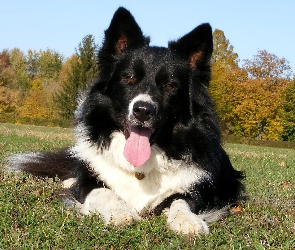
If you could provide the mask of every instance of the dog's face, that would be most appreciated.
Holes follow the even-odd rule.
[[[116,56],[117,62],[114,66],[113,73],[105,89],[104,94],[112,100],[112,107],[116,110],[115,119],[118,120],[127,138],[128,138],[133,127],[140,127],[147,128],[151,134],[165,125],[169,119],[171,122],[180,116],[182,110],[189,110],[188,94],[189,78],[187,63],[176,58],[168,49],[153,47],[145,47],[129,51]]]
[[[127,51],[117,56],[117,63],[115,64],[113,73],[104,92],[112,101],[112,106],[116,111],[114,119],[117,121],[127,140],[124,153],[126,158],[135,166],[140,166],[150,157],[150,145],[157,141],[157,135],[164,130],[172,130],[175,123],[179,118],[183,109],[184,112],[189,109],[189,93],[188,88],[190,79],[188,77],[188,67],[187,63],[171,53],[168,49],[152,47],[145,47]],[[133,156],[136,151],[136,157]]]
[[[96,82],[92,85],[82,106],[83,111],[79,113],[77,119],[86,125],[89,133],[88,135],[92,141],[101,145],[109,145],[111,132],[122,131],[127,139],[124,154],[127,160],[134,166],[141,166],[149,157],[150,145],[155,143],[163,148],[168,147],[173,133],[181,126],[189,126],[191,121],[201,114],[210,112],[202,109],[208,98],[205,89],[208,85],[210,76],[210,61],[212,50],[212,34],[211,27],[207,24],[200,25],[191,32],[175,42],[170,42],[168,48],[148,46],[149,38],[144,37],[139,27],[130,13],[122,7],[115,13],[109,28],[105,32],[105,39],[102,47],[99,52],[99,62],[100,74]]]

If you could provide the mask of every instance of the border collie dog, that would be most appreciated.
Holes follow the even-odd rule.
[[[240,182],[243,174],[232,167],[228,156],[222,148],[218,120],[208,93],[211,69],[210,63],[213,46],[212,30],[209,24],[202,24],[176,41],[169,42],[168,48],[149,46],[149,38],[145,36],[129,11],[121,7],[115,13],[109,27],[105,32],[105,38],[98,54],[99,74],[81,96],[75,114],[75,131],[76,141],[74,146],[57,152],[22,154],[12,156],[9,160],[10,168],[25,171],[38,176],[59,177],[63,182],[65,190],[63,196],[83,214],[98,214],[104,222],[116,225],[122,225],[138,221],[147,213],[158,215],[162,213],[166,216],[168,226],[177,233],[200,235],[209,233],[208,224],[230,214],[230,207],[238,198],[244,186]]]

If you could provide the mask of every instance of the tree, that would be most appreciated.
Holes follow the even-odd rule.
[[[292,72],[288,61],[283,58],[279,58],[273,54],[271,54],[264,50],[259,50],[252,60],[245,60],[241,69],[238,64],[238,55],[233,51],[233,47],[225,37],[223,32],[216,29],[213,34],[214,42],[214,47],[212,59],[212,77],[210,89],[210,93],[215,103],[217,112],[220,117],[223,132],[232,133],[236,135],[261,139],[278,139],[283,130],[281,117],[279,111],[281,94],[289,83]]]
[[[45,118],[50,119],[55,118],[56,115],[53,108],[53,94],[58,87],[58,79],[61,69],[63,61],[63,56],[54,50],[47,49],[46,51],[35,51],[29,50],[24,60],[20,60],[21,56],[18,51],[15,52],[16,56],[16,69],[22,77],[24,72],[28,80],[23,96],[22,101],[17,109],[18,114],[23,117],[36,118]]]
[[[277,102],[278,100],[276,96],[273,92],[265,90],[266,80],[264,79],[249,79],[243,82],[237,84],[235,91],[235,94],[238,100],[235,107],[233,111],[234,118],[234,122],[233,131],[235,135],[254,138],[259,139],[278,139],[278,134],[280,133],[281,129],[280,121],[278,115],[278,107]]]
[[[45,51],[40,50],[39,52],[30,50],[28,50],[26,66],[26,72],[29,77],[30,81],[37,79],[37,78],[47,80],[49,79],[54,81],[58,79],[59,73],[61,69],[63,61],[63,56],[57,52],[53,50],[48,49]]]
[[[53,104],[51,100],[50,96],[47,95],[46,91],[44,91],[44,88],[43,83],[41,79],[36,79],[31,81],[31,87],[24,100],[23,105],[18,108],[18,112],[20,116],[24,117],[35,118],[44,118],[51,119],[55,118],[54,115],[53,108]]]
[[[0,87],[0,114],[3,113],[7,113],[14,112],[17,107],[17,104],[19,100],[19,93],[18,91],[14,91],[9,88],[1,86]]]
[[[238,66],[239,59],[238,58],[238,54],[233,52],[233,47],[234,46],[230,45],[229,40],[225,38],[224,32],[218,29],[215,29],[213,33],[213,46],[212,63],[215,67],[215,69],[223,69],[227,68],[232,69],[230,68]]]
[[[10,59],[9,52],[8,50],[3,50],[0,54],[0,86],[3,86],[8,87],[15,78],[15,73],[11,65]]]
[[[70,120],[73,116],[77,103],[77,97],[80,87],[79,85],[80,81],[80,64],[76,55],[74,55],[68,59],[63,66],[61,72],[62,72],[60,82],[60,88],[54,95],[54,99],[60,115],[62,119]]]
[[[98,47],[95,43],[95,39],[92,35],[88,35],[83,38],[82,43],[79,44],[78,49],[77,51],[76,49],[76,54],[79,60],[80,66],[80,85],[83,90],[86,86],[87,86],[89,82],[93,77],[97,76],[98,71],[97,58],[97,53]]]
[[[39,58],[38,65],[41,79],[46,79],[52,81],[57,81],[62,67],[63,61],[63,57],[61,54],[54,50],[47,49],[46,51],[40,51],[39,54]]]
[[[281,135],[280,133],[280,138],[285,141],[295,141],[295,75],[292,82],[283,92],[282,95],[281,111],[280,115],[281,115],[283,129]]]
[[[11,88],[20,90],[23,96],[30,86],[29,82],[30,82],[29,78],[27,74],[27,62],[26,57],[23,52],[18,49],[19,48],[15,48],[10,51],[10,57],[9,57],[11,65],[16,75],[15,79],[11,83]]]
[[[291,69],[287,60],[278,57],[264,50],[259,52],[253,58],[252,60],[245,60],[243,67],[248,76],[248,80],[239,84],[236,94],[239,100],[234,111],[236,124],[234,133],[242,136],[253,137],[259,139],[278,139],[282,131],[282,126],[279,114],[279,110],[281,94],[282,92],[290,82]]]
[[[251,79],[262,78],[268,78],[270,84],[280,84],[279,80],[281,81],[282,79],[289,80],[291,79],[292,73],[291,67],[288,61],[284,58],[280,58],[275,55],[270,53],[265,50],[258,50],[257,54],[253,58],[252,60],[244,60],[243,68],[247,71],[248,75]]]
[[[237,102],[236,97],[234,94],[237,83],[245,80],[247,76],[245,72],[239,68],[238,64],[239,60],[238,58],[238,54],[233,51],[233,47],[226,38],[223,31],[215,29],[213,33],[213,44],[212,67],[212,79],[210,83],[210,87],[209,91],[214,101],[216,110],[220,118],[222,128],[223,132],[230,133],[232,130],[233,122],[233,110]]]
[[[76,50],[76,54],[67,60],[62,70],[63,74],[62,73],[61,85],[60,90],[55,94],[54,98],[57,107],[59,111],[62,118],[66,119],[70,119],[72,118],[77,105],[77,101],[78,93],[84,90],[89,83],[91,79],[97,76],[98,70],[97,60],[96,56],[97,52],[97,46],[94,41],[94,37],[91,35],[86,35],[83,39]]]
[[[3,50],[0,54],[0,113],[5,113],[12,112],[16,109],[17,103],[19,99],[19,91],[17,90],[12,89],[12,82],[14,82],[16,77],[15,72],[11,64],[10,58],[10,54],[8,50]]]

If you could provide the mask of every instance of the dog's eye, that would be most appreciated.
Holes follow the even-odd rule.
[[[174,85],[170,83],[166,83],[165,86],[166,90],[172,90],[176,87]]]
[[[132,82],[133,84],[136,80],[135,76],[132,74],[126,77],[126,81],[131,84]]]

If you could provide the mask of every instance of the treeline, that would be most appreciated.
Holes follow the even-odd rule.
[[[260,50],[253,57],[240,63],[238,54],[234,52],[233,47],[226,38],[223,31],[216,29],[213,34],[214,38],[214,48],[212,62],[212,78],[209,91],[213,99],[220,118],[223,134],[260,139],[295,141],[295,79],[288,61],[264,50]],[[80,93],[98,73],[99,69],[96,58],[98,47],[92,34],[84,37],[72,57],[64,59],[63,55],[54,50],[38,51],[29,50],[26,54],[16,48],[11,50],[5,49],[0,54],[0,121],[4,122],[25,123],[32,123],[38,125],[53,125],[66,126],[70,124]]]
[[[225,37],[223,31],[215,29],[214,34],[214,48],[212,66],[212,78],[210,90],[212,96],[215,102],[216,108],[221,120],[222,129],[225,134],[230,134],[238,136],[260,139],[295,141],[295,80],[289,62],[283,58],[279,58],[275,55],[263,50],[259,50],[255,56],[251,59],[244,60],[240,68],[239,63],[238,54],[234,53],[233,47]]]
[[[35,51],[30,50],[25,54],[17,48],[11,50],[5,49],[0,54],[0,122],[27,123],[38,125],[57,126],[68,126],[71,122],[77,102],[78,94],[98,73],[98,68],[96,56],[97,46],[92,35],[87,35],[79,44],[75,54],[69,58],[65,59],[63,55],[54,50],[47,49],[46,51]]]

